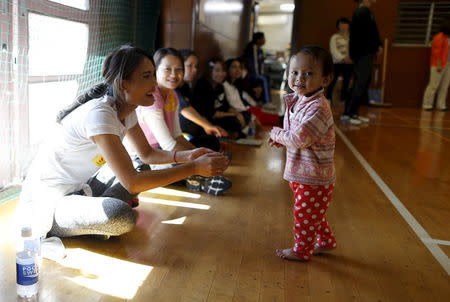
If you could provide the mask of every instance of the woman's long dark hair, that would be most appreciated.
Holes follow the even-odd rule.
[[[231,79],[229,75],[229,70],[231,66],[235,61],[239,63],[240,67],[241,65],[241,61],[237,58],[230,58],[225,61],[226,71],[226,79],[225,79],[228,83],[232,84]]]
[[[208,62],[206,70],[202,78],[206,79],[212,86],[214,86],[213,84],[214,82],[212,78],[212,72],[214,68],[215,64],[219,63],[220,64],[221,64],[223,69],[226,71],[227,69],[225,63],[222,59],[218,58],[214,58],[209,61]]]
[[[93,86],[83,94],[77,97],[75,101],[69,106],[57,114],[57,122],[60,123],[64,118],[78,107],[87,102],[93,99],[102,97],[106,94],[110,95],[115,100],[118,110],[124,103],[124,96],[122,90],[122,81],[130,78],[132,74],[141,63],[144,58],[148,58],[154,64],[152,57],[142,49],[128,45],[123,45],[108,55],[103,64],[102,71],[102,75],[104,82]]]

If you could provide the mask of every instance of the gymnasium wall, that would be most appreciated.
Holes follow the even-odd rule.
[[[389,38],[388,57],[385,91],[385,101],[389,102],[398,107],[420,107],[424,90],[429,77],[429,65],[430,47],[401,47],[391,45],[394,35],[397,10],[398,3],[405,0],[390,0],[388,1],[377,1],[372,8],[378,23],[381,39]],[[357,4],[352,0],[313,0],[295,0],[296,8],[294,14],[293,49],[308,44],[316,44],[329,48],[329,39],[335,31],[335,20],[341,17],[346,17],[350,19]],[[406,0],[410,2],[415,0]]]
[[[223,1],[207,0],[187,0],[183,1],[175,0],[165,0],[162,4],[161,10],[160,32],[161,32],[160,47],[173,47],[178,49],[187,48],[193,49],[199,55],[200,61],[200,68],[203,69],[207,61],[214,57],[220,57],[227,58],[237,56],[241,54],[248,40],[250,29],[250,20],[252,1],[240,0],[227,0]]]

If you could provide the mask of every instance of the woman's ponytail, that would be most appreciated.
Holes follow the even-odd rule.
[[[108,87],[109,86],[105,83],[101,83],[96,85],[92,87],[87,91],[81,95],[77,97],[75,101],[70,105],[66,108],[59,112],[57,115],[56,122],[60,123],[64,117],[65,117],[70,113],[83,104],[93,99],[99,98],[103,96],[107,93]]]

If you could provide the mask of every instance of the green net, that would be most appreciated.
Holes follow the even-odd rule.
[[[133,44],[152,53],[154,50],[161,0],[57,0],[53,1],[41,0],[0,0],[0,138],[1,142],[0,155],[0,188],[11,182],[18,182],[25,175],[27,167],[40,143],[54,124],[57,112],[72,102],[77,95],[92,85],[101,81],[101,66],[106,55],[122,44]]]

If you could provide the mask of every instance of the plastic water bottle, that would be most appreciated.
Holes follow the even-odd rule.
[[[17,288],[17,293],[20,298],[31,299],[36,299],[38,293],[39,265],[39,252],[40,248],[38,239],[33,238],[32,230],[31,227],[23,227],[21,230],[21,236],[18,244],[16,256]]]

